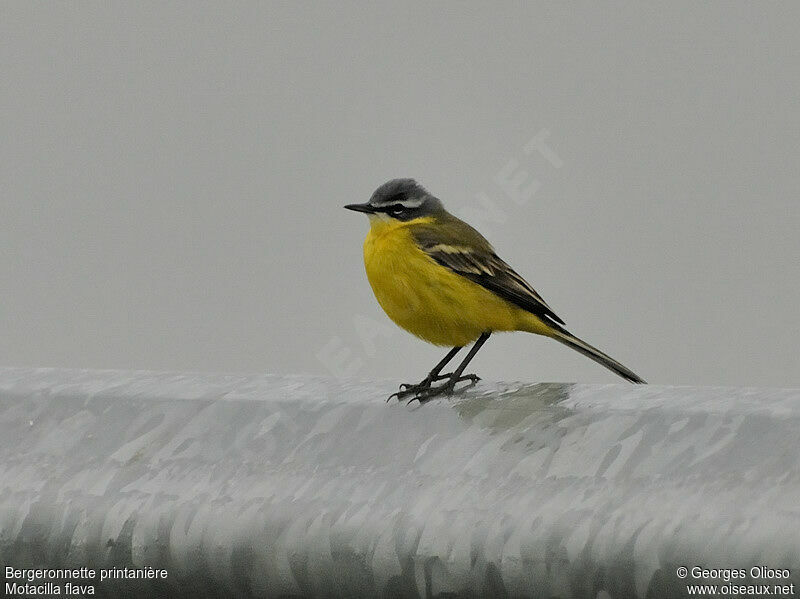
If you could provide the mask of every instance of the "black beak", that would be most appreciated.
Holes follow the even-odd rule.
[[[345,205],[344,208],[350,210],[366,213],[374,213],[375,211],[372,206],[370,206],[368,202],[363,204],[355,204]]]

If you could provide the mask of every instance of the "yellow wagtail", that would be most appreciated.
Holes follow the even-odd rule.
[[[440,201],[412,179],[394,179],[380,186],[367,203],[346,205],[346,209],[367,213],[371,226],[364,243],[364,258],[367,276],[377,300],[388,316],[399,326],[420,338],[433,344],[453,347],[448,353],[419,384],[401,384],[401,390],[389,397],[403,398],[409,396],[422,402],[438,394],[451,394],[460,381],[470,381],[470,387],[480,379],[474,374],[463,375],[463,370],[494,331],[524,331],[550,337],[583,354],[633,383],[645,383],[639,376],[609,356],[571,334],[563,327],[564,323],[533,288],[496,254],[489,242],[475,229],[447,212]],[[441,374],[441,370],[465,345],[475,342],[464,360],[452,373]],[[447,379],[438,387],[432,383]]]

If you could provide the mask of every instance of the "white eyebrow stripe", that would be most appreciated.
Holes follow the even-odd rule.
[[[416,199],[411,199],[396,201],[392,201],[373,204],[377,207],[382,208],[395,205],[400,205],[406,208],[415,208],[420,206],[424,202],[424,198],[414,198]]]

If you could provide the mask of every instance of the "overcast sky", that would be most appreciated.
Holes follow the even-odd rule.
[[[365,200],[387,178],[414,176],[456,214],[472,222],[489,237],[500,255],[528,279],[574,332],[612,355],[653,383],[800,386],[800,36],[800,5],[793,3],[536,4],[442,3],[377,6],[372,3],[143,4],[2,2],[0,17],[0,365],[300,373],[418,381],[444,352],[394,328],[376,304],[364,274],[361,247],[368,221],[340,206]],[[617,382],[617,377],[554,341],[521,333],[493,337],[472,365],[487,380]]]

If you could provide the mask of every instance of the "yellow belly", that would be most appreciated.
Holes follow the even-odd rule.
[[[444,346],[464,346],[474,341],[484,332],[523,330],[547,335],[548,329],[537,317],[492,293],[484,288],[438,264],[417,247],[410,234],[407,223],[391,224],[374,223],[364,243],[364,257],[367,276],[377,300],[386,313],[398,326],[431,343]]]

